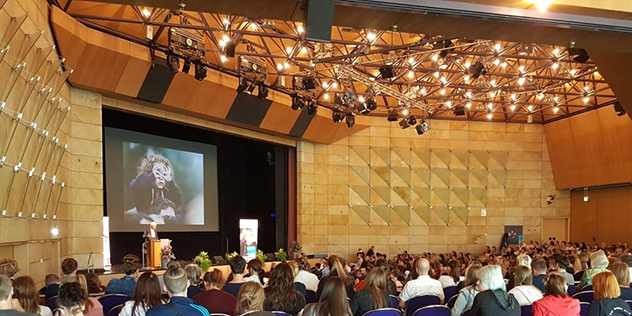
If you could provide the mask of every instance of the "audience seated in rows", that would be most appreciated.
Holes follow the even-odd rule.
[[[190,285],[185,270],[174,264],[170,264],[163,276],[164,282],[166,288],[170,299],[167,304],[151,307],[146,313],[147,316],[167,316],[171,315],[176,316],[184,315],[189,316],[194,316],[199,315],[206,316],[210,315],[207,309],[199,305],[193,300],[187,297],[187,290]]]
[[[105,294],[121,294],[133,297],[136,285],[136,280],[137,276],[140,266],[140,262],[139,257],[134,255],[128,254],[123,259],[123,270],[125,274],[124,278],[118,279],[114,279],[110,281],[105,290]]]
[[[438,280],[434,279],[429,276],[430,266],[430,262],[425,258],[418,258],[415,262],[416,272],[418,277],[407,282],[405,285],[399,298],[401,307],[405,307],[407,301],[414,297],[426,295],[437,296],[442,302],[444,299],[444,294],[442,285]]]
[[[508,291],[509,294],[513,295],[521,306],[526,305],[532,305],[536,301],[543,297],[543,292],[539,289],[533,285],[533,281],[532,272],[528,267],[523,266],[519,266],[516,270],[514,280],[515,287]],[[532,262],[536,262],[536,260]]]
[[[221,290],[225,283],[225,279],[221,270],[215,268],[213,271],[204,273],[204,284],[206,291],[203,292],[193,297],[193,298],[199,305],[203,306],[211,313],[221,313],[234,316],[237,304],[237,298],[227,292]]]
[[[158,276],[152,272],[145,272],[139,277],[131,300],[126,302],[119,315],[120,316],[144,316],[149,309],[156,306],[162,305],[166,303],[161,294],[160,282]]]
[[[533,316],[552,316],[559,315],[578,316],[580,313],[580,302],[567,295],[567,286],[565,277],[558,273],[551,273],[544,279],[545,289],[545,297],[533,303]]]
[[[497,265],[489,265],[482,268],[478,271],[478,286],[480,293],[475,298],[471,310],[471,315],[476,316],[496,316],[500,315],[507,316],[521,316],[521,308],[518,302],[514,296],[507,293],[505,287],[501,267]]]
[[[578,286],[578,289],[581,289],[586,286],[592,284],[592,279],[596,274],[607,271],[607,267],[609,264],[608,258],[606,256],[603,250],[599,250],[590,254],[590,260],[591,268],[585,271],[581,280]]]
[[[84,288],[79,283],[75,282],[69,282],[64,284],[60,287],[57,302],[59,316],[83,316],[85,307],[88,303],[88,295]]]
[[[317,293],[318,297],[322,297],[323,284],[328,278],[337,277],[341,279],[345,285],[347,297],[352,300],[355,294],[354,287],[354,280],[348,273],[346,269],[346,261],[338,256],[333,255],[328,258],[327,263],[330,268],[330,272],[320,280]]]
[[[58,295],[59,290],[61,282],[61,280],[59,276],[55,274],[48,274],[45,278],[45,287],[44,287],[39,291],[40,295],[44,295],[46,300]]]
[[[16,310],[27,313],[38,314],[42,316],[52,316],[52,312],[49,307],[39,305],[39,295],[35,286],[35,284],[32,278],[28,276],[19,276],[13,282],[13,306]]]
[[[547,274],[547,264],[545,258],[539,258],[532,261],[531,266],[533,274],[532,282],[535,287],[540,290],[540,293],[543,293],[545,290],[543,281]]]
[[[264,276],[265,272],[263,268],[263,264],[257,259],[253,259],[248,262],[247,266],[248,270],[248,275],[244,279],[245,282],[251,281],[260,283],[263,287],[267,285],[268,279]]]
[[[346,285],[343,280],[337,277],[330,277],[322,282],[320,302],[307,305],[300,315],[305,316],[320,316],[324,315],[349,316],[353,315],[348,302]]]
[[[237,302],[236,313],[237,315],[260,316],[275,316],[272,312],[268,311],[264,311],[264,304],[265,296],[263,287],[259,283],[253,282],[247,282],[240,287],[240,290],[237,296]]]
[[[314,274],[310,272],[310,265],[308,261],[305,257],[301,257],[295,260],[298,264],[299,270],[295,277],[295,282],[297,282],[305,285],[306,289],[310,291],[317,292],[318,290],[319,281],[318,277]]]
[[[592,282],[594,290],[594,299],[590,304],[587,316],[627,316],[632,315],[629,305],[619,297],[621,295],[619,285],[615,276],[608,270],[598,273],[592,276]]]
[[[294,276],[292,269],[288,263],[280,263],[272,270],[268,284],[268,285],[265,289],[265,294],[264,309],[268,311],[282,311],[290,314],[295,315],[305,307],[306,303],[305,295],[295,289]]]
[[[632,290],[630,287],[630,282],[629,267],[623,262],[616,262],[611,264],[608,268],[614,275],[620,287],[620,291],[621,293],[619,297],[624,300],[632,300]]]
[[[477,284],[478,282],[478,278],[477,273],[483,266],[478,262],[474,262],[467,268],[466,273],[466,277],[462,289],[460,290],[451,312],[451,316],[461,316],[465,310],[470,309],[473,303],[474,299],[479,292]]]
[[[67,275],[64,279],[63,284],[70,283],[78,283],[85,292],[87,299],[84,306],[83,310],[84,316],[99,316],[103,315],[103,305],[99,302],[97,298],[89,296],[87,282],[85,275],[79,274],[75,275]]]
[[[370,270],[366,278],[364,288],[355,294],[353,301],[357,307],[355,314],[356,316],[360,316],[367,312],[375,309],[391,307],[389,293],[387,289],[387,277],[385,269],[375,268]],[[346,297],[346,292],[343,296]]]

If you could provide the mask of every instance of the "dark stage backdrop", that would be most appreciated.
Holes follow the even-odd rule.
[[[287,199],[288,195],[287,182],[288,169],[287,165],[288,151],[293,149],[282,146],[225,134],[132,114],[111,109],[103,108],[103,126],[124,129],[178,139],[209,144],[217,146],[219,213],[220,232],[169,232],[159,231],[159,237],[171,239],[177,259],[192,260],[199,251],[207,251],[212,255],[222,255],[239,249],[239,218],[259,219],[259,248],[266,252],[273,252],[287,244]],[[141,256],[142,231],[132,233],[110,233],[112,264],[119,264],[124,255],[132,253]]]

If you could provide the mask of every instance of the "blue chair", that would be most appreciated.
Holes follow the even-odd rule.
[[[306,302],[307,304],[319,302],[318,301],[317,293],[313,291],[309,290],[307,290],[306,293]]]
[[[51,311],[57,309],[57,300],[58,296],[53,296],[47,300],[45,305],[51,309]]]
[[[406,303],[406,316],[411,316],[414,312],[423,307],[433,305],[441,305],[441,300],[439,297],[430,295],[422,295],[424,296],[419,296],[409,299]]]
[[[581,279],[582,279],[585,272],[586,271],[580,271],[576,273],[573,276],[575,281],[581,281]]]
[[[581,302],[591,303],[594,299],[594,291],[582,291],[573,295],[572,297],[579,300]]]
[[[98,300],[101,304],[103,307],[103,313],[109,315],[110,310],[119,305],[123,305],[128,301],[132,299],[129,296],[121,294],[108,294],[99,298]]]
[[[459,295],[457,294],[453,296],[448,300],[448,302],[446,304],[447,307],[451,309],[452,308],[453,308],[457,299]]]
[[[443,305],[429,305],[431,306],[426,306],[418,309],[411,315],[413,316],[450,316],[451,314],[451,310],[447,307]]]
[[[291,314],[281,311],[273,311],[272,313],[276,316],[292,316]]]
[[[401,312],[397,309],[393,308],[380,308],[382,309],[377,309],[369,311],[363,314],[362,316],[401,316]]]
[[[567,290],[568,297],[569,296],[573,296],[575,293],[575,286],[573,285],[568,285]]]
[[[393,295],[389,295],[391,304],[390,306],[393,308],[398,308],[399,306],[399,299],[397,297]]]
[[[457,286],[451,286],[443,289],[445,299],[447,300],[451,298],[455,295],[457,294]]]
[[[463,314],[461,315],[464,316],[472,316],[473,314],[471,308],[470,308],[466,310],[465,310]]]
[[[588,285],[584,286],[581,290],[581,292],[590,291],[594,291],[594,289],[593,285]]]
[[[121,311],[124,306],[124,304],[122,304],[120,305],[115,306],[108,312],[107,316],[119,316],[119,315]]]
[[[533,312],[533,308],[532,305],[523,305],[525,306],[521,306],[521,316],[531,316]]]
[[[586,316],[588,312],[588,309],[590,304],[586,302],[580,302],[580,316]]]

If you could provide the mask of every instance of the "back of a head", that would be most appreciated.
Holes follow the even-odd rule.
[[[516,257],[516,265],[519,266],[524,266],[531,267],[531,264],[532,260],[530,256],[526,254],[521,254]]]
[[[58,306],[67,310],[71,311],[73,314],[83,309],[83,306],[86,302],[88,298],[87,293],[78,282],[71,282],[62,285],[59,290],[57,301]]]
[[[271,290],[277,291],[282,290],[284,291],[294,287],[294,274],[292,269],[289,264],[284,262],[285,263],[278,264],[271,272],[270,278],[268,286]]]
[[[545,295],[551,295],[557,297],[563,298],[567,296],[567,286],[565,277],[558,273],[551,273],[545,277],[544,281],[545,291]]]
[[[299,264],[295,261],[288,261],[287,263],[290,267],[292,269],[292,273],[294,277],[296,277],[300,271],[300,269]]]
[[[10,278],[14,276],[20,270],[17,261],[13,259],[2,259],[4,260],[0,260],[0,275],[4,275]]]
[[[478,272],[478,278],[481,284],[483,290],[505,290],[505,284],[503,279],[501,267],[497,265],[489,265],[481,268]]]
[[[619,285],[614,275],[610,271],[606,271],[596,274],[593,278],[594,298],[595,300],[604,299],[610,299],[619,297],[621,294]]]
[[[178,294],[185,292],[189,284],[186,272],[181,268],[177,267],[177,265],[170,264],[167,270],[163,276],[164,283],[167,288],[168,292],[173,295]]]
[[[61,266],[62,273],[65,275],[69,275],[75,273],[78,267],[78,265],[77,261],[73,258],[67,258],[62,261]]]
[[[339,277],[331,277],[324,282],[320,299],[320,309],[322,315],[349,315],[349,305],[347,299],[347,295],[345,283]]]
[[[542,274],[542,273],[546,273],[547,269],[547,264],[545,259],[543,258],[540,258],[533,260],[531,264],[531,268],[535,271]]]
[[[607,267],[609,263],[608,259],[603,250],[599,250],[590,254],[590,258],[591,268],[605,268]]]
[[[532,285],[533,283],[532,278],[532,274],[531,269],[525,266],[519,266],[516,270],[515,272],[514,281],[515,286],[526,285]]]
[[[253,260],[248,261],[247,266],[249,270],[253,272],[258,274],[263,272],[263,266],[260,260],[256,259],[251,259]]]
[[[467,268],[465,282],[464,286],[472,286],[476,284],[478,280],[477,272],[482,268],[481,264],[477,262],[476,262],[472,264]]]
[[[310,271],[310,265],[308,260],[304,257],[300,257],[296,259],[296,261],[298,264],[301,270],[308,271]]]
[[[139,278],[134,292],[133,301],[143,306],[147,306],[151,307],[161,305],[162,303],[162,297],[161,293],[160,282],[158,276],[152,272],[149,271],[142,274]]]
[[[570,262],[567,256],[561,255],[559,255],[554,258],[555,262],[558,266],[560,269],[564,269],[565,270],[570,264]]]
[[[337,256],[333,255],[328,258],[328,264],[331,270],[330,274],[339,277],[344,283],[348,285],[353,282],[353,278],[349,277],[345,269],[345,264],[343,259]]]
[[[12,287],[12,283],[11,279],[7,276],[2,274],[0,274],[0,301],[4,301],[10,299]]]
[[[430,269],[430,262],[425,258],[418,258],[416,262],[415,261],[415,266],[419,275],[428,275],[428,273]]]
[[[226,280],[223,276],[223,275],[222,271],[218,269],[214,269],[213,271],[205,273],[204,278],[204,282],[206,282],[208,286],[214,286],[214,287],[219,289],[223,288],[224,284],[225,284]]]
[[[625,254],[620,257],[620,260],[625,263],[630,267],[632,267],[632,254]]]
[[[241,287],[237,297],[237,301],[236,314],[240,315],[249,312],[263,311],[263,307],[265,299],[265,296],[263,288],[260,283],[254,282],[245,282]]]
[[[238,255],[237,255],[230,258],[229,263],[231,270],[232,274],[243,274],[247,263],[246,262],[244,258]]]
[[[630,283],[630,279],[629,268],[627,264],[623,262],[619,261],[619,262],[612,263],[608,268],[614,275],[620,287],[629,287]]]
[[[20,276],[13,281],[14,297],[18,299],[21,307],[28,313],[39,313],[39,294],[35,286],[35,284],[32,278],[28,276]]]
[[[125,274],[128,275],[133,275],[140,267],[140,260],[138,256],[131,254],[127,254],[129,255],[124,256],[122,260],[123,260],[123,269]]]
[[[56,284],[61,282],[61,280],[59,276],[55,274],[47,274],[45,278],[45,284],[47,287],[53,284]]]
[[[364,288],[368,290],[374,303],[374,307],[381,308],[389,307],[389,302],[385,301],[383,297],[382,293],[388,291],[387,280],[387,275],[385,269],[375,268],[370,270],[365,280]]]
[[[187,275],[187,277],[191,285],[197,285],[200,281],[201,276],[202,272],[201,268],[196,264],[188,264],[184,269]]]

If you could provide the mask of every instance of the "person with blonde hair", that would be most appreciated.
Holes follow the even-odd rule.
[[[629,305],[623,300],[619,298],[621,294],[618,282],[614,275],[611,272],[606,270],[593,276],[592,283],[594,290],[594,299],[589,306],[587,316],[628,316],[632,315]]]
[[[204,292],[204,290],[198,286],[200,284],[200,280],[202,272],[201,268],[196,264],[188,264],[184,269],[187,274],[187,277],[190,283],[190,285],[187,290],[187,297],[192,298],[196,295]]]
[[[607,266],[609,265],[609,261],[603,250],[599,250],[590,254],[590,258],[591,268],[585,271],[581,280],[577,288],[581,290],[584,286],[592,284],[592,278],[597,274],[602,272],[607,271]]]
[[[580,316],[580,301],[567,295],[567,286],[565,277],[558,273],[551,273],[544,279],[545,291],[545,297],[533,303],[533,316],[554,316],[558,315],[571,316]]]
[[[489,265],[480,269],[477,274],[479,279],[477,283],[480,293],[476,296],[472,305],[471,312],[471,316],[496,316],[500,315],[507,316],[521,316],[521,309],[519,304],[514,296],[507,293],[505,289],[505,285],[500,266],[494,265]]]
[[[0,260],[0,275],[4,275],[8,277],[9,277],[12,281],[16,273],[20,271],[19,266],[16,260],[12,259],[4,259]]]
[[[240,289],[237,298],[237,304],[235,313],[238,315],[261,316],[274,316],[273,312],[265,311],[263,309],[265,298],[264,290],[260,283],[253,282],[246,282]]]
[[[221,313],[229,315],[235,315],[235,311],[237,303],[236,297],[226,292],[221,290],[226,281],[221,270],[215,268],[213,271],[205,273],[203,278],[206,291],[195,296],[193,298],[198,304],[204,307],[211,313]]]
[[[608,268],[614,275],[619,285],[621,293],[622,294],[618,297],[624,300],[632,300],[632,290],[630,287],[630,278],[629,269],[628,265],[624,262],[619,261],[611,264]]]
[[[464,287],[459,291],[458,296],[453,307],[451,311],[451,316],[461,316],[465,310],[471,307],[473,303],[474,299],[479,292],[477,285],[478,280],[477,273],[483,266],[478,262],[474,262],[467,268],[466,273],[466,277],[464,283]]]

